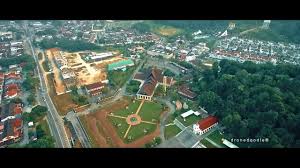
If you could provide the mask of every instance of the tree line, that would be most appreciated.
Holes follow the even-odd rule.
[[[215,115],[219,118],[221,123],[226,127],[225,131],[225,135],[227,139],[236,138],[269,138],[269,143],[242,143],[237,145],[248,147],[300,147],[300,135],[299,131],[300,125],[300,66],[286,64],[272,65],[271,63],[257,64],[250,62],[241,63],[225,60],[223,60],[218,63],[214,63],[212,69],[205,70],[202,74],[196,73],[195,79],[199,79],[201,74],[203,79],[193,81],[193,88],[195,88],[199,95],[197,102],[210,113]]]

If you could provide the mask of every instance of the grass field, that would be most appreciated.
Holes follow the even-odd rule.
[[[52,74],[48,74],[47,77],[49,89],[49,94],[57,110],[60,115],[66,115],[68,111],[75,107],[77,107],[78,106],[73,103],[72,98],[70,93],[66,93],[61,95],[56,95],[54,86],[53,81],[51,76],[50,75]]]
[[[45,131],[46,135],[47,135],[51,136],[51,132],[50,131],[49,126],[46,120],[43,120],[39,121],[39,123],[44,131]]]
[[[125,119],[113,117],[109,117],[109,119],[113,125],[116,129],[117,130],[117,134],[118,134],[120,138],[123,138],[129,126],[126,121]]]
[[[169,139],[175,136],[180,132],[181,132],[181,129],[179,128],[175,125],[170,125],[165,127],[165,131],[164,134],[166,139]]]
[[[128,143],[132,142],[142,137],[147,134],[154,132],[157,126],[157,125],[146,123],[140,123],[139,125],[133,126],[130,129],[126,137],[127,138],[123,138],[129,126],[127,123],[125,118],[118,118],[110,116],[107,116],[109,120],[116,129],[118,136],[124,141],[122,142]],[[159,103],[145,101],[138,115],[140,116],[143,121],[147,121],[154,122],[159,120],[160,115],[163,110],[162,108],[163,106]],[[127,117],[128,115],[136,113],[137,110],[141,102],[140,100],[135,100],[134,104],[129,98],[128,100],[129,102],[128,109],[124,108],[119,110],[115,110],[117,111],[112,113],[115,115],[121,116],[123,117]],[[145,134],[144,130],[148,130]],[[128,137],[132,137],[129,140]],[[121,126],[116,126],[119,125]]]
[[[145,101],[139,113],[140,117],[141,115],[142,120],[147,121],[158,121],[161,114],[163,110],[163,105],[159,104],[161,103],[151,102]]]
[[[217,148],[215,146],[205,139],[202,139],[200,142],[205,146],[208,148]]]
[[[135,103],[131,102],[128,106],[128,109],[125,108],[117,111],[113,113],[116,115],[117,115],[121,116],[126,117],[131,114],[134,114],[138,108],[141,102],[142,101],[137,101],[136,99]],[[130,99],[129,101],[131,101]]]
[[[161,35],[166,36],[174,36],[182,32],[182,30],[180,29],[168,26],[159,26],[161,27],[154,28],[154,29],[153,31]]]
[[[145,135],[146,135],[155,131],[157,125],[150,124],[146,123],[141,123],[141,124],[134,126],[131,127],[130,131],[129,131],[127,136],[124,140],[125,143],[129,143],[144,136]],[[144,132],[145,129],[148,132]],[[131,140],[129,140],[129,137],[131,137]]]
[[[224,136],[217,130],[211,133],[211,134],[207,136],[209,139],[213,141],[217,144],[218,144],[223,147],[227,147],[222,143],[222,138],[224,138]]]
[[[203,118],[201,116],[191,115],[192,116],[188,116],[186,119],[186,120],[185,122],[181,116],[178,116],[177,119],[178,120],[183,124],[186,126],[189,126],[196,123]]]

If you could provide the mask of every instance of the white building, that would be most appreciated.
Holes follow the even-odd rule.
[[[213,116],[210,116],[206,118],[193,125],[193,132],[198,135],[201,135],[207,132],[216,126],[217,126],[218,122],[218,119],[217,118]]]

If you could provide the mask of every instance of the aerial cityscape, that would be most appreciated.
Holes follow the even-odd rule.
[[[300,65],[300,21],[260,20],[91,20],[0,20],[0,148],[295,148],[300,147]]]

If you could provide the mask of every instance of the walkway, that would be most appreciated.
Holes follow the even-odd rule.
[[[176,119],[174,120],[174,124],[180,128],[182,130],[186,129],[186,128],[181,122]]]
[[[135,114],[138,115],[138,113],[139,113],[141,108],[144,103],[145,100],[143,99],[140,104]],[[127,135],[131,127],[131,126],[130,124],[123,138],[126,138]],[[142,120],[142,122],[143,122],[143,121]]]
[[[167,105],[170,111],[164,112],[162,115],[160,122],[160,138],[163,140],[161,141],[165,141],[164,132],[166,124],[167,118],[172,114],[175,112],[175,106],[168,100],[160,98],[154,98],[158,101],[163,103]]]
[[[207,137],[206,139],[205,137],[205,139],[215,146],[219,148],[221,148],[223,147],[213,141]]]

